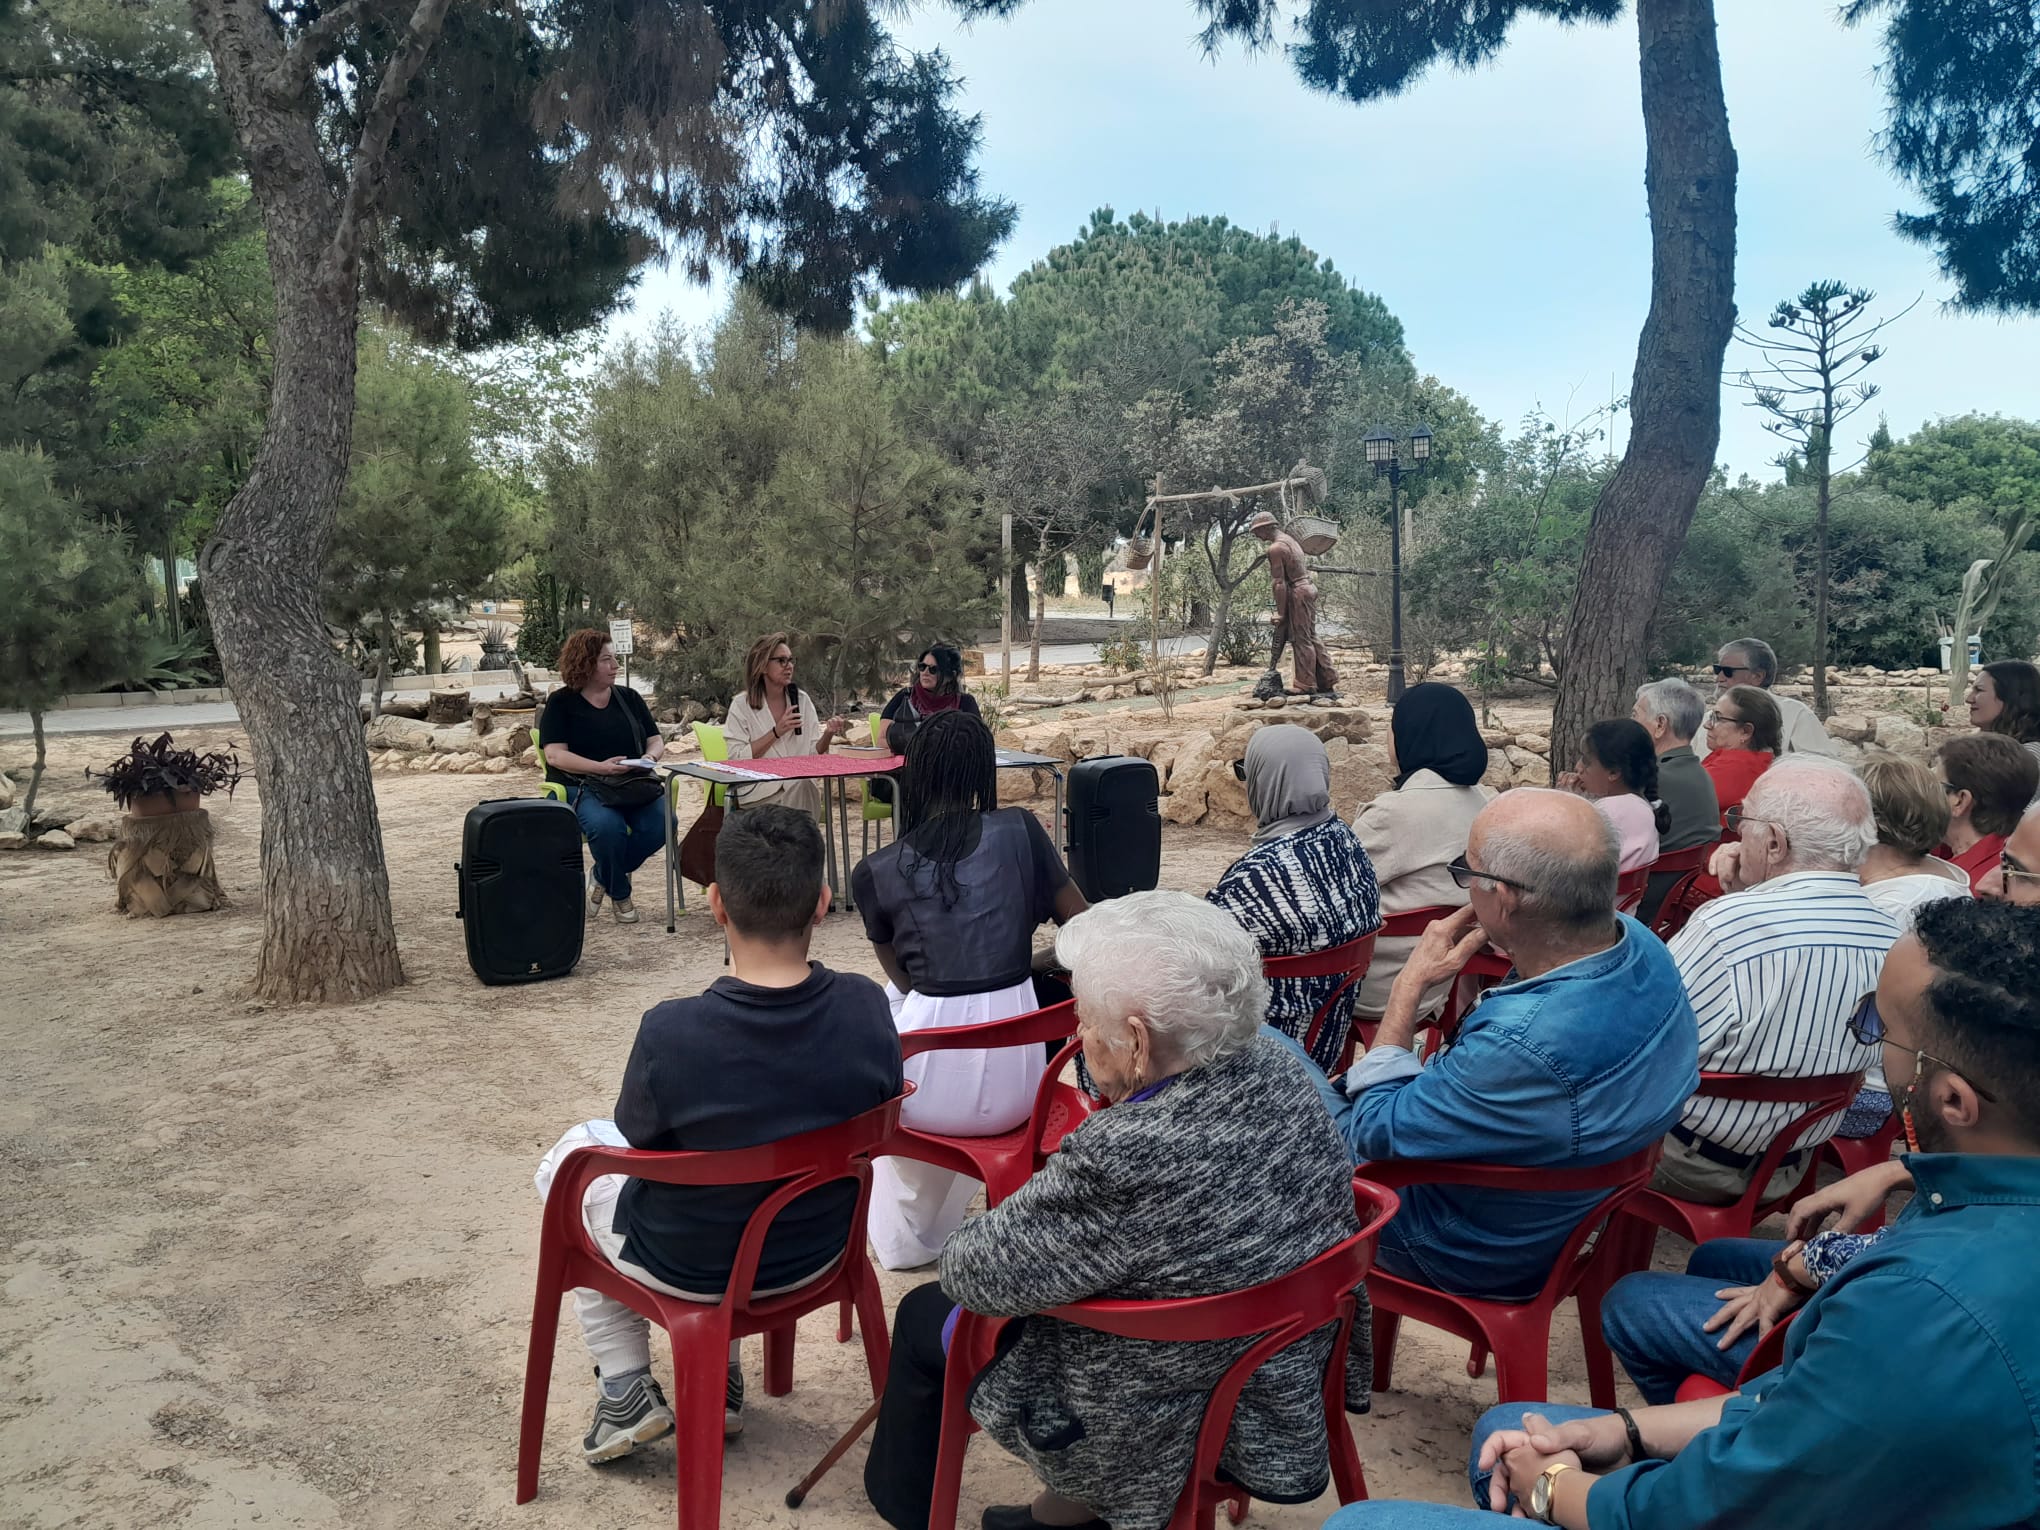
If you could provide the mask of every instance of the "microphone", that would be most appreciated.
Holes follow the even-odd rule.
[[[796,682],[788,681],[786,688],[786,700],[794,715],[795,721],[794,736],[801,736],[802,732],[799,691]]]

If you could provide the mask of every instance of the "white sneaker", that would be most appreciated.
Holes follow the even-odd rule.
[[[591,868],[587,880],[587,900],[590,913],[598,913],[604,898],[604,893]]]
[[[636,1448],[671,1433],[676,1421],[657,1381],[645,1375],[636,1379],[623,1397],[598,1396],[592,1424],[583,1441],[584,1459],[591,1464],[602,1464],[632,1453]]]
[[[626,924],[638,922],[640,917],[630,898],[611,899],[611,907],[617,922]]]

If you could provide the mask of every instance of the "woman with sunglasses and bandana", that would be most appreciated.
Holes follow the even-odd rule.
[[[958,650],[950,646],[938,644],[929,646],[916,660],[913,679],[887,702],[881,714],[883,721],[906,720],[919,724],[950,711],[959,710],[974,717],[980,715],[980,708],[974,697],[964,690],[962,682],[962,659]]]

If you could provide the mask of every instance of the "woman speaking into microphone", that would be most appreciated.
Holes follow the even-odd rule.
[[[848,722],[839,716],[821,722],[811,700],[800,692],[794,680],[794,657],[786,632],[772,633],[754,643],[746,655],[743,691],[731,700],[724,728],[732,763],[741,764],[748,759],[783,758],[826,753],[847,730]],[[770,801],[820,817],[823,802],[818,784],[812,781],[758,782],[731,788],[742,807]]]

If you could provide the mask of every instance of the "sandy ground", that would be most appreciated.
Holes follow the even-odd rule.
[[[233,910],[157,923],[116,915],[100,852],[21,852],[0,857],[0,944],[7,970],[0,1020],[0,1213],[7,1249],[0,1323],[0,1524],[32,1530],[79,1526],[572,1526],[661,1523],[674,1514],[674,1453],[668,1442],[599,1472],[577,1458],[592,1387],[572,1318],[562,1325],[538,1500],[513,1505],[515,1439],[537,1227],[533,1165],[566,1124],[608,1113],[639,1013],[659,998],[697,991],[721,971],[721,944],[699,907],[668,937],[660,923],[593,923],[575,975],[529,988],[484,988],[469,974],[453,909],[462,816],[475,801],[522,792],[520,778],[399,776],[376,781],[408,984],[375,1002],[341,1010],[272,1010],[245,996],[257,939],[258,791],[215,804],[221,877],[238,901]],[[859,1345],[837,1346],[830,1313],[802,1324],[793,1396],[763,1399],[757,1340],[747,1343],[748,1428],[727,1452],[724,1524],[870,1530],[881,1525],[860,1492],[861,1444],[796,1514],[782,1496],[867,1400]],[[1465,1348],[1427,1329],[1406,1327],[1395,1386],[1355,1428],[1374,1496],[1462,1500],[1464,1442],[1494,1383],[1465,1376]],[[1202,892],[1245,843],[1240,834],[1169,828],[1163,884]],[[979,1439],[967,1466],[961,1524],[1031,1491],[1019,1465]],[[104,738],[57,741],[46,795],[104,811],[78,772],[112,751]],[[835,966],[873,970],[855,915],[835,915],[821,929],[815,954]],[[1566,1312],[1553,1339],[1552,1394],[1584,1401],[1576,1324]],[[1330,1495],[1310,1506],[1254,1506],[1252,1523],[1292,1530],[1318,1525],[1335,1505]],[[885,1277],[888,1308],[911,1285],[922,1273]],[[26,764],[26,743],[7,742],[0,767]]]

